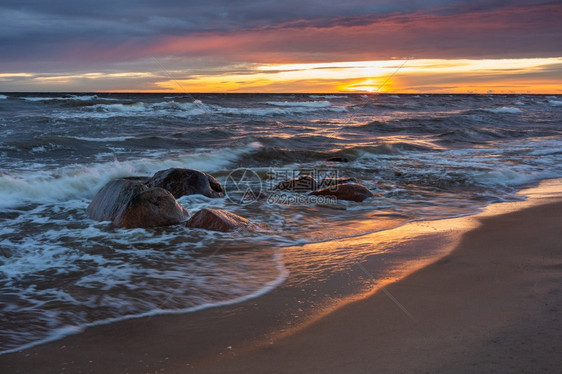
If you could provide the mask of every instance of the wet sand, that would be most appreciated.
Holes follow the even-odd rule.
[[[397,282],[363,300],[346,305],[299,332],[268,347],[232,358],[223,359],[203,368],[200,372],[215,373],[271,372],[276,373],[369,373],[384,372],[415,373],[536,372],[557,373],[562,366],[562,203],[553,203],[498,216],[482,219],[482,226],[466,234],[459,245],[451,254]]]
[[[287,321],[291,319],[291,306],[296,304],[298,287],[281,287],[262,297],[239,304],[183,315],[173,315],[131,320],[88,329],[82,333],[20,352],[0,356],[0,371],[4,373],[155,373],[306,373],[441,372],[445,373],[500,372],[557,372],[562,365],[562,204],[559,195],[553,195],[547,204],[513,204],[523,209],[499,215],[483,215],[472,218],[444,221],[446,225],[455,225],[462,221],[478,223],[478,227],[466,233],[451,253],[397,281],[389,284],[317,318],[292,329]]]

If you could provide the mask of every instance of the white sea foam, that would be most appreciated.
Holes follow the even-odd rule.
[[[121,142],[135,138],[132,136],[122,136],[118,137],[105,137],[101,138],[83,137],[71,137],[78,140],[80,140],[95,142]]]
[[[37,153],[47,152],[48,150],[46,146],[36,146],[38,147],[33,147],[30,152]]]
[[[216,171],[228,166],[231,162],[261,146],[260,144],[255,142],[245,147],[235,149],[229,148],[211,151],[201,150],[180,155],[174,158],[163,159],[155,158],[144,158],[122,162],[117,161],[83,166],[72,165],[53,171],[39,171],[15,173],[5,173],[0,175],[0,207],[14,207],[30,201],[58,201],[71,199],[90,198],[109,180],[122,177],[136,175],[151,175],[160,170],[175,167],[187,167],[210,172]]]
[[[318,111],[347,112],[346,106],[333,106],[329,101],[281,102],[277,102],[273,101],[265,103],[268,107],[226,107],[218,105],[208,105],[199,100],[191,102],[184,102],[168,101],[150,104],[139,102],[128,104],[96,104],[85,108],[85,111],[76,112],[62,112],[58,113],[59,118],[63,119],[70,118],[105,118],[139,116],[158,116],[165,115],[169,116],[186,117],[217,114],[243,116],[268,116],[302,114]]]
[[[212,113],[212,109],[199,100],[195,100],[190,103],[181,103],[173,102],[171,103],[180,109],[186,114],[191,116],[194,115],[200,115]]]
[[[72,100],[79,101],[87,101],[94,100],[98,99],[97,95],[73,95],[69,96],[49,97],[21,97],[19,98],[28,101],[34,102],[37,101],[44,101],[61,100],[61,101],[65,100],[72,101]],[[103,99],[102,97],[102,100],[116,100],[114,99]]]
[[[498,113],[515,114],[522,113],[522,110],[518,108],[512,107],[501,107],[497,108],[483,109],[486,111],[494,113]]]
[[[240,108],[218,107],[214,107],[212,108],[215,113],[224,114],[248,116],[273,116],[286,115],[310,113],[321,110],[325,110],[333,112],[346,112],[348,108],[342,107],[323,107],[291,106],[285,106],[287,107],[261,108]]]
[[[212,113],[213,109],[198,100],[191,103],[180,103],[173,101],[169,101],[151,104],[142,102],[128,103],[97,104],[86,107],[81,111],[67,112],[69,111],[60,112],[56,115],[62,119],[73,118],[107,118],[120,117],[143,116],[154,116],[169,115],[181,117],[202,115]],[[100,98],[98,100],[110,101],[116,99]]]
[[[72,97],[65,98],[63,99],[70,100],[85,101],[89,101],[93,100],[98,99],[97,95],[83,95],[79,96],[75,95],[70,96]]]
[[[19,97],[22,99],[26,101],[36,102],[39,101],[48,101],[60,99],[56,97]]]
[[[236,304],[259,297],[273,290],[283,283],[288,278],[288,273],[283,263],[280,251],[277,251],[274,259],[276,263],[277,277],[273,280],[265,283],[257,290],[251,293],[233,298],[215,302],[206,302],[192,307],[176,309],[168,309],[156,308],[146,312],[135,314],[127,314],[122,316],[104,319],[73,326],[69,325],[64,327],[55,329],[49,332],[46,337],[14,348],[1,351],[0,355],[17,352],[50,342],[58,340],[70,335],[79,334],[88,328],[103,325],[135,319],[160,315],[183,314],[190,313],[206,309]]]
[[[562,101],[556,100],[549,100],[549,104],[552,106],[562,106]]]
[[[93,109],[106,111],[107,112],[117,112],[121,113],[140,112],[147,110],[147,106],[141,102],[130,104],[97,104],[92,106]]]
[[[299,101],[293,102],[295,101],[270,101],[266,103],[270,105],[282,107],[298,107],[319,108],[323,108],[330,107],[331,103],[329,101],[325,100],[323,101],[307,101],[303,102]]]
[[[6,99],[9,98],[5,95],[0,95],[0,100]]]
[[[348,97],[349,96],[341,95],[309,95],[309,98],[314,99],[347,99]]]

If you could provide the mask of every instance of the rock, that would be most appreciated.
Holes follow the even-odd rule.
[[[350,201],[361,202],[368,198],[375,196],[368,188],[363,185],[356,183],[345,183],[343,184],[339,184],[336,186],[328,187],[318,190],[310,192],[310,195],[321,196],[332,196],[340,200],[346,200]]]
[[[276,189],[284,191],[300,192],[311,191],[318,189],[318,184],[314,178],[308,174],[304,176],[299,176],[298,178],[294,178],[283,181],[277,184]]]
[[[12,250],[9,249],[4,247],[0,247],[0,257],[9,258],[13,256]],[[0,264],[2,264],[2,262],[0,259]]]
[[[171,193],[162,188],[155,187],[142,191],[131,198],[127,204],[123,206],[118,212],[112,223],[114,226],[128,228],[163,226],[181,223],[189,217],[189,213],[184,207],[179,204]]]
[[[143,183],[147,179],[140,177],[131,177],[112,180],[105,185],[97,194],[87,208],[87,212],[90,218],[101,221],[111,221],[114,226],[127,228],[161,226],[175,224],[185,221],[189,214],[175,199],[171,193],[161,188],[150,188]]]
[[[212,198],[224,197],[224,191],[221,185],[213,176],[198,170],[181,168],[172,168],[157,172],[153,177],[149,179],[146,183],[149,187],[159,187],[168,190],[176,198],[186,195],[200,194]]]
[[[349,159],[348,159],[344,157],[332,157],[325,160],[328,162],[349,162]]]
[[[335,187],[341,184],[348,183],[360,183],[358,179],[353,177],[342,177],[340,178],[325,178],[321,180],[319,185],[318,187],[319,189],[329,187]]]
[[[141,178],[123,178],[110,181],[98,192],[87,208],[87,213],[90,218],[100,221],[113,221],[121,208],[128,204],[132,197],[140,193],[140,192],[148,190],[147,186],[141,182]]]
[[[214,231],[228,232],[240,229],[252,230],[256,228],[256,225],[252,224],[249,220],[233,213],[220,209],[215,209],[205,208],[194,214],[190,220],[186,223],[186,227],[193,228],[199,228]]]

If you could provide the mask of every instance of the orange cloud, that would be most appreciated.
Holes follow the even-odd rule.
[[[255,67],[253,71],[240,74],[214,74],[193,76],[188,80],[163,80],[155,84],[163,90],[197,92],[339,92],[343,91],[362,92],[395,92],[484,93],[490,91],[508,93],[512,92],[521,93],[562,93],[562,58],[543,59],[460,60],[415,60],[393,61],[369,61],[338,63],[300,64],[271,64]]]

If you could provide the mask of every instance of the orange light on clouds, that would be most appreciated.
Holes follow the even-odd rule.
[[[165,91],[214,92],[402,92],[421,93],[425,92],[444,93],[484,93],[488,92],[519,93],[562,93],[562,58],[538,58],[534,59],[466,60],[400,60],[296,64],[269,64],[254,66],[247,72],[234,74],[224,73],[191,76],[189,80],[178,80],[170,79],[154,82],[158,88]],[[551,74],[558,69],[558,75]]]
[[[69,87],[94,87],[96,92],[203,92],[304,93],[360,92],[371,93],[387,93],[391,92],[410,93],[529,93],[562,94],[562,57],[550,58],[514,59],[424,59],[314,63],[276,64],[270,63],[238,65],[206,69],[204,74],[193,74],[193,70],[167,70],[165,64],[152,64],[153,71],[147,71],[95,72],[64,74],[0,73],[0,81],[8,82],[17,80],[22,85],[41,91],[69,91]]]

